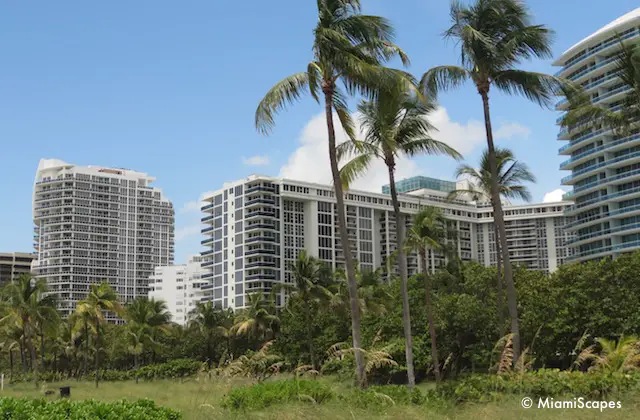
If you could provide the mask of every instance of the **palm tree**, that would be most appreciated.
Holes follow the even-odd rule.
[[[305,250],[301,250],[297,258],[294,262],[289,264],[289,269],[292,275],[293,283],[281,283],[276,287],[290,292],[292,296],[299,296],[303,304],[305,321],[307,332],[307,342],[309,350],[310,360],[313,369],[317,369],[313,338],[313,330],[310,305],[312,302],[329,301],[331,293],[327,288],[320,283],[322,272],[322,266],[321,262],[312,256],[309,256]]]
[[[111,312],[120,315],[124,312],[122,307],[118,301],[118,296],[111,286],[106,281],[98,285],[92,285],[88,295],[85,300],[79,301],[75,311],[80,314],[86,314],[93,324],[96,337],[95,344],[95,379],[96,389],[99,385],[99,372],[100,332],[100,327],[105,321],[104,312]]]
[[[403,319],[408,380],[409,388],[413,388],[415,384],[412,343],[411,323],[407,282],[407,261],[404,253],[405,227],[404,215],[400,211],[400,205],[395,184],[395,171],[398,158],[404,156],[413,157],[420,154],[444,154],[457,159],[462,156],[451,147],[430,137],[429,132],[434,129],[427,120],[428,115],[434,110],[435,105],[406,90],[406,83],[398,83],[379,93],[375,99],[361,102],[358,107],[361,126],[364,131],[364,140],[355,140],[338,145],[337,155],[339,160],[346,156],[355,156],[341,168],[342,181],[346,188],[357,177],[365,173],[374,159],[381,159],[387,167],[389,178],[390,190],[396,223],[397,256],[400,275],[400,283],[403,306]]]
[[[435,207],[425,207],[416,214],[411,228],[408,233],[405,247],[408,252],[414,251],[418,253],[422,262],[423,273],[425,292],[425,301],[430,333],[432,357],[434,365],[434,373],[436,378],[436,382],[440,383],[440,370],[435,327],[435,323],[431,298],[431,290],[427,249],[436,250],[446,250],[446,243],[448,230],[446,220],[439,209]]]
[[[196,307],[192,310],[190,314],[189,326],[198,330],[203,337],[205,337],[207,362],[210,367],[214,359],[213,348],[216,337],[222,336],[229,337],[229,331],[233,317],[233,313],[229,310],[222,310],[209,301],[204,303],[197,303]]]
[[[529,202],[532,198],[527,186],[523,185],[524,182],[536,183],[536,179],[525,163],[516,160],[514,154],[507,148],[496,148],[495,152],[497,164],[498,182],[500,197],[507,200],[512,199],[517,199]],[[486,150],[481,157],[479,170],[468,165],[461,165],[456,172],[456,177],[468,180],[470,184],[468,189],[457,189],[449,194],[450,199],[467,196],[479,201],[492,203],[491,194],[491,174],[488,153]],[[498,225],[494,222],[494,231],[496,247],[497,267],[497,290],[500,337],[505,337],[504,324],[504,306],[501,261],[501,251]]]
[[[267,299],[263,293],[258,292],[247,295],[247,307],[239,312],[236,316],[230,332],[235,335],[241,336],[244,335],[251,339],[255,339],[259,340],[261,345],[266,340],[272,339],[278,328],[280,320],[275,314],[275,305],[273,305],[272,299]]]
[[[588,347],[582,351],[576,360],[575,365],[582,367],[591,362],[590,369],[601,370],[609,373],[636,370],[640,368],[640,341],[637,337],[631,336],[626,337],[621,337],[618,341],[601,338],[596,339],[596,344]]]
[[[304,71],[288,77],[274,85],[260,103],[256,111],[255,120],[256,127],[266,135],[274,125],[274,117],[276,113],[297,100],[307,92],[320,104],[320,94],[324,95],[324,106],[327,125],[329,157],[337,207],[339,232],[348,276],[351,308],[353,347],[361,348],[360,315],[358,309],[354,259],[350,252],[347,230],[343,192],[336,153],[336,137],[333,116],[334,110],[349,138],[354,138],[354,125],[347,108],[347,96],[338,86],[341,81],[349,95],[358,92],[367,95],[373,94],[383,80],[390,80],[389,73],[399,73],[380,66],[395,55],[399,56],[404,63],[408,64],[408,57],[392,42],[394,35],[393,28],[386,19],[375,16],[361,15],[360,0],[317,0],[318,20],[314,31],[313,58]],[[363,357],[356,356],[356,377],[362,387],[366,384]]]
[[[358,306],[361,313],[369,312],[378,315],[382,315],[388,311],[391,300],[391,296],[386,288],[382,278],[382,267],[372,271],[361,270],[357,263],[355,268],[358,290]],[[337,269],[335,275],[336,281],[330,285],[331,296],[329,304],[333,310],[339,311],[340,314],[348,314],[350,307],[350,298],[347,283],[347,276],[343,269]]]
[[[25,347],[29,351],[36,387],[39,385],[37,352],[34,339],[37,334],[37,325],[48,319],[57,318],[55,298],[50,295],[46,295],[47,287],[44,279],[34,279],[31,275],[23,274],[14,282],[8,283],[3,289],[7,313],[0,321],[3,324],[22,331]]]
[[[630,88],[631,93],[625,96],[620,111],[612,111],[602,106],[592,104],[590,97],[581,89],[573,87],[565,88],[564,92],[567,97],[569,107],[561,122],[562,127],[572,128],[580,126],[586,129],[600,126],[612,129],[616,135],[621,136],[629,135],[634,123],[640,121],[640,43],[627,43],[620,41],[620,50],[615,58],[616,66],[608,73],[617,74],[621,85]]]
[[[440,91],[459,86],[467,80],[471,80],[482,99],[488,150],[488,157],[491,176],[491,194],[494,211],[494,218],[499,230],[499,240],[502,251],[509,312],[513,337],[514,365],[520,353],[520,336],[516,293],[507,245],[502,207],[498,182],[497,163],[490,114],[489,93],[492,86],[507,94],[519,94],[541,105],[550,105],[555,92],[564,84],[555,77],[540,73],[523,71],[516,68],[522,60],[534,57],[546,58],[551,56],[551,43],[552,31],[542,25],[531,25],[531,16],[525,4],[517,0],[477,0],[467,7],[456,1],[451,6],[452,25],[444,34],[446,38],[454,39],[461,48],[461,66],[439,66],[431,69],[422,76],[421,85],[425,92],[434,96]]]

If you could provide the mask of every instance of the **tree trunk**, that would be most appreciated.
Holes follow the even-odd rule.
[[[307,332],[307,339],[310,357],[310,361],[312,369],[316,370],[316,361],[314,349],[312,324],[309,303],[305,300],[305,320]]]
[[[134,358],[135,380],[137,385],[139,383],[138,368],[139,370],[138,363],[138,357],[137,353],[134,353]]]
[[[428,268],[429,267],[428,260],[428,256],[426,249],[422,249],[421,253],[423,257],[424,265],[424,276],[425,298],[427,314],[429,326],[429,333],[431,341],[431,349],[434,366],[434,373],[436,380],[436,385],[441,381],[440,374],[439,360],[437,348],[437,341],[431,296]]]
[[[95,385],[97,389],[99,385],[99,353],[100,335],[99,322],[100,321],[96,320],[96,332],[95,353]]]
[[[23,321],[24,328],[26,339],[27,346],[30,353],[30,357],[32,362],[32,368],[34,376],[34,380],[36,388],[37,389],[39,385],[37,356],[35,346],[33,339],[31,335],[31,330],[28,321]]]
[[[41,334],[41,366],[44,371],[45,367],[45,335],[43,330],[42,327],[40,332]]]
[[[23,370],[23,372],[25,375],[28,371],[26,356],[26,348],[24,336],[22,339],[21,337],[20,350],[21,362]],[[23,332],[24,334],[24,329]]]
[[[405,222],[404,215],[401,215],[395,183],[394,165],[390,158],[386,158],[390,160],[387,162],[390,186],[390,190],[396,222],[396,245],[400,275],[400,287],[402,298],[403,322],[405,342],[405,350],[407,371],[408,383],[409,388],[413,389],[415,385],[415,378],[413,358],[412,335],[410,311],[408,288],[408,277],[407,260],[404,249],[405,233]]]
[[[335,131],[332,112],[333,108],[332,101],[333,103],[334,81],[323,81],[323,92],[325,96],[325,110],[327,122],[329,155],[330,163],[335,194],[338,219],[338,224],[346,268],[350,301],[353,345],[353,349],[362,349],[361,337],[360,314],[357,283],[355,273],[355,266],[353,258],[351,254],[347,228],[343,190],[337,159]],[[362,388],[366,387],[366,378],[364,354],[361,351],[355,350],[356,378],[360,387]]]
[[[10,366],[10,382],[12,382],[14,369],[13,354],[13,349],[11,349],[9,350]]]
[[[83,359],[83,376],[86,376],[88,372],[89,346],[89,341],[88,322],[86,318],[85,318],[84,322],[85,338],[85,353]]]
[[[519,326],[516,291],[513,276],[506,236],[506,231],[504,222],[502,206],[498,184],[497,164],[490,117],[488,89],[480,92],[483,101],[486,133],[488,146],[488,155],[491,173],[491,199],[493,207],[494,219],[494,223],[498,226],[499,240],[502,256],[504,275],[504,281],[506,285],[508,309],[510,318],[513,349],[513,365],[515,365],[520,355],[520,341]]]
[[[503,297],[504,289],[502,279],[502,271],[501,264],[502,266],[501,250],[499,238],[499,233],[498,228],[496,223],[494,223],[494,230],[496,249],[497,272],[496,275],[497,301],[498,320],[499,326],[499,337],[501,338],[505,336],[504,303],[504,295]]]

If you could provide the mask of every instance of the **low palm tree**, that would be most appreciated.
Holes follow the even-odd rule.
[[[357,302],[357,286],[355,276],[355,261],[351,254],[347,229],[343,191],[336,152],[336,135],[334,123],[334,111],[349,138],[354,138],[354,125],[349,113],[345,91],[349,94],[360,93],[366,96],[372,95],[384,80],[390,80],[389,74],[400,73],[381,66],[394,56],[399,56],[404,64],[408,63],[408,56],[393,43],[394,32],[390,23],[384,18],[361,14],[360,0],[317,0],[318,18],[313,33],[313,57],[302,72],[289,76],[272,87],[259,104],[255,116],[255,125],[262,133],[267,133],[273,128],[275,114],[308,92],[319,104],[323,95],[327,129],[329,158],[336,200],[338,226],[346,267],[350,295],[353,347],[361,348],[360,315]],[[366,385],[364,359],[356,355],[356,377],[361,387]],[[340,89],[340,84],[344,85],[345,90]]]
[[[198,330],[205,339],[206,353],[207,362],[210,367],[213,362],[214,358],[213,352],[215,340],[219,337],[229,337],[229,331],[232,325],[233,319],[233,313],[229,310],[224,310],[215,306],[212,301],[203,303],[197,303],[196,306],[189,315],[189,326]],[[228,350],[231,351],[230,347]]]
[[[111,312],[117,315],[122,315],[124,311],[118,300],[118,296],[111,286],[106,281],[98,285],[92,284],[88,295],[85,300],[79,301],[75,311],[80,314],[85,314],[92,323],[95,334],[95,379],[96,389],[99,385],[99,376],[100,360],[99,356],[100,350],[100,339],[101,327],[105,322],[105,312]]]
[[[590,346],[583,350],[576,360],[575,364],[579,367],[584,367],[590,364],[590,369],[601,370],[609,373],[636,370],[640,368],[640,340],[634,336],[629,336],[625,337],[621,337],[618,341],[601,338],[596,339],[596,344]]]
[[[47,288],[45,279],[34,279],[31,275],[23,274],[16,281],[9,283],[2,289],[4,296],[6,308],[6,315],[1,319],[0,323],[21,331],[25,346],[30,356],[36,388],[39,384],[37,351],[34,339],[37,335],[37,324],[46,322],[50,319],[57,319],[55,297],[46,294]]]
[[[400,211],[400,205],[395,184],[395,172],[398,159],[405,156],[412,157],[419,155],[445,155],[458,159],[462,155],[446,144],[431,138],[430,132],[434,130],[427,118],[435,108],[433,104],[408,89],[407,83],[402,80],[385,90],[380,91],[375,99],[362,101],[358,107],[361,126],[364,131],[364,139],[347,142],[338,146],[337,155],[339,160],[348,157],[353,157],[341,168],[341,178],[346,188],[356,178],[366,173],[372,161],[379,159],[386,164],[389,177],[390,190],[396,223],[396,244],[403,308],[403,320],[408,380],[409,388],[413,388],[415,384],[412,343],[411,323],[407,282],[408,278],[406,257],[404,253],[405,225],[404,215]]]
[[[515,159],[513,152],[505,148],[496,148],[496,156],[498,176],[498,186],[501,199],[509,200],[514,199],[529,202],[532,198],[529,189],[524,183],[528,182],[535,183],[536,179],[525,163]],[[477,201],[492,203],[491,188],[491,174],[488,151],[486,151],[481,155],[480,167],[476,169],[469,165],[461,165],[456,172],[456,177],[466,179],[469,183],[469,189],[457,189],[449,194],[450,199],[459,198],[467,196]],[[505,337],[504,306],[501,261],[502,263],[498,224],[494,222],[494,230],[496,249],[497,268],[496,283],[497,290],[500,337]]]
[[[489,94],[492,87],[504,93],[521,95],[542,106],[550,106],[556,92],[565,85],[562,80],[546,74],[526,71],[517,68],[521,61],[536,57],[549,59],[552,55],[551,46],[552,31],[543,25],[532,25],[530,13],[524,2],[517,0],[476,0],[468,6],[456,1],[452,4],[450,13],[452,25],[444,34],[446,38],[455,40],[460,49],[461,66],[438,66],[427,71],[420,81],[425,94],[436,96],[438,92],[457,87],[467,81],[472,81],[482,101],[488,150],[488,156],[491,178],[491,193],[495,221],[499,230],[499,239],[502,252],[509,313],[513,337],[514,365],[520,354],[520,334],[516,293],[507,245],[502,205],[499,192],[497,163],[490,112]]]
[[[275,306],[271,298],[267,299],[263,293],[258,292],[247,295],[247,303],[246,308],[238,312],[235,318],[233,327],[231,329],[231,333],[238,336],[246,336],[250,339],[258,340],[261,344],[273,338],[278,329],[280,321],[275,314]]]
[[[145,297],[138,297],[125,307],[125,318],[129,324],[134,324],[144,327],[141,329],[135,329],[139,332],[145,332],[144,340],[141,344],[143,347],[141,354],[144,352],[144,347],[150,347],[153,351],[152,359],[155,363],[155,354],[157,345],[156,340],[159,333],[166,332],[171,319],[171,315],[165,302],[161,300],[149,299]]]
[[[381,316],[388,311],[391,300],[391,296],[388,291],[382,277],[382,268],[370,271],[360,269],[359,264],[356,264],[356,278],[358,289],[358,306],[361,313],[367,312]],[[335,280],[329,287],[332,294],[329,303],[332,309],[347,316],[350,308],[350,297],[348,289],[346,273],[341,268],[335,271]]]
[[[426,309],[428,318],[431,343],[432,358],[434,365],[434,373],[436,378],[436,382],[440,383],[440,370],[433,307],[431,299],[431,290],[429,270],[429,266],[427,250],[446,250],[448,233],[447,225],[447,221],[440,210],[435,207],[425,207],[418,212],[415,216],[412,226],[409,230],[405,246],[407,251],[413,251],[418,253],[422,262],[423,276],[424,280]]]
[[[301,250],[298,256],[294,262],[289,264],[289,268],[293,279],[293,283],[280,283],[276,288],[286,290],[293,296],[297,296],[302,300],[305,321],[307,332],[307,343],[309,351],[311,365],[313,369],[317,368],[313,339],[313,329],[311,307],[311,302],[317,302],[330,301],[331,293],[325,286],[321,284],[322,268],[322,263],[314,257],[307,254],[306,250]]]
[[[620,50],[615,56],[615,67],[608,73],[616,74],[619,80],[618,86],[630,88],[630,93],[625,97],[619,111],[612,111],[604,106],[593,104],[589,95],[585,93],[583,89],[577,89],[572,86],[564,89],[568,102],[569,107],[561,121],[561,125],[570,129],[580,127],[586,129],[601,127],[611,129],[618,136],[626,136],[633,130],[634,124],[640,121],[640,44],[636,42],[624,42],[620,39]]]

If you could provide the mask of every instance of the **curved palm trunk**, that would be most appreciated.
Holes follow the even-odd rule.
[[[38,364],[35,346],[31,334],[31,330],[30,326],[27,321],[23,323],[26,339],[26,345],[27,345],[31,360],[34,377],[35,385],[37,389],[39,385],[38,368]]]
[[[337,158],[336,149],[335,128],[334,128],[332,111],[333,85],[333,81],[325,81],[323,85],[323,92],[325,96],[325,110],[327,122],[329,154],[332,175],[337,205],[338,224],[346,268],[351,312],[353,347],[355,349],[362,349],[361,341],[360,316],[360,310],[358,302],[358,293],[355,272],[355,264],[350,249],[346,221],[344,198]],[[366,387],[366,377],[364,355],[361,351],[355,351],[356,378],[360,387]]]
[[[485,124],[488,147],[488,155],[491,173],[491,200],[493,205],[494,221],[498,228],[499,240],[502,256],[504,275],[504,281],[506,285],[508,309],[510,318],[513,349],[513,364],[515,365],[520,355],[520,341],[519,326],[516,291],[513,276],[506,236],[502,205],[499,192],[497,176],[497,164],[490,117],[488,90],[479,91],[483,101]]]
[[[504,290],[502,278],[502,263],[501,250],[499,238],[499,233],[498,228],[496,223],[494,223],[494,230],[496,249],[497,272],[496,275],[497,301],[497,305],[499,328],[499,336],[504,338],[505,334],[505,330],[504,325],[505,325],[504,314],[504,295],[503,297]]]
[[[408,278],[407,261],[404,249],[405,233],[405,220],[403,215],[401,215],[400,210],[395,183],[394,165],[388,165],[390,189],[396,222],[396,247],[398,255],[398,263],[400,274],[400,286],[402,298],[403,322],[405,341],[405,350],[408,381],[408,387],[412,390],[415,385],[415,377],[413,359],[412,337],[411,324],[408,289]]]
[[[434,366],[434,374],[436,379],[436,383],[439,383],[441,379],[440,374],[439,360],[437,348],[437,340],[435,328],[435,323],[431,298],[431,294],[429,278],[429,268],[427,252],[424,248],[421,248],[420,253],[424,262],[424,268],[423,272],[424,276],[425,298],[426,308],[429,326],[429,332],[431,343],[431,349]]]

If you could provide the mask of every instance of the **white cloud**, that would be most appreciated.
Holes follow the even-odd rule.
[[[200,212],[200,208],[203,206],[203,201],[205,198],[210,197],[214,195],[214,191],[208,191],[201,194],[198,201],[190,201],[183,204],[179,211],[180,214],[192,213],[196,213]]]
[[[561,189],[557,189],[552,191],[545,194],[543,200],[543,202],[547,203],[552,202],[556,202],[563,201],[563,195],[567,193],[567,192]]]
[[[324,184],[331,184],[332,180],[328,154],[326,119],[324,114],[319,114],[311,119],[303,129],[299,139],[300,145],[290,156],[286,164],[281,167],[279,177],[306,181]],[[367,173],[351,185],[352,189],[376,192],[380,192],[381,186],[388,183],[388,173],[386,167],[382,161],[376,159],[371,165]],[[399,159],[397,163],[396,178],[400,179],[417,175],[421,172],[415,163],[407,159]],[[346,141],[348,137],[338,122],[336,128],[336,140],[338,144]]]
[[[268,165],[270,161],[269,157],[265,155],[261,156],[262,155],[258,155],[247,158],[243,157],[242,161],[244,165],[255,166],[261,166]]]
[[[469,120],[465,125],[451,120],[446,108],[439,107],[430,115],[429,120],[438,130],[431,135],[436,139],[442,141],[451,146],[463,155],[472,151],[479,146],[485,147],[486,139],[485,126],[481,121],[475,120]],[[494,131],[494,140],[506,140],[516,137],[527,137],[532,132],[529,128],[513,122],[506,122],[498,125]]]
[[[188,237],[199,235],[201,231],[200,225],[189,225],[175,229],[175,241],[178,242]]]
[[[324,114],[320,114],[313,117],[302,130],[299,140],[299,147],[289,156],[288,160],[280,169],[279,177],[306,181],[324,184],[331,184],[332,177],[329,164],[327,138],[326,120]],[[445,108],[439,107],[429,118],[430,122],[439,130],[433,133],[433,137],[450,145],[463,154],[470,152],[479,146],[484,146],[486,139],[484,125],[480,121],[470,120],[465,125],[451,120]],[[382,185],[388,184],[388,173],[386,167],[382,161],[376,160],[370,167],[366,175],[354,182],[351,188],[359,190],[379,192]],[[424,174],[423,168],[419,167],[414,161],[402,157],[397,163],[396,176],[398,180],[418,175]],[[506,123],[498,126],[495,136],[496,140],[505,139],[529,134],[530,130],[516,123]],[[336,140],[338,144],[346,141],[347,137],[336,118]],[[357,114],[354,118],[357,124]]]

